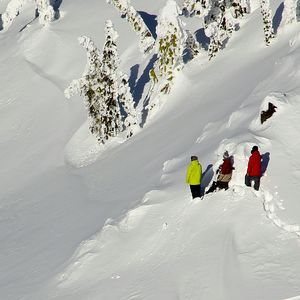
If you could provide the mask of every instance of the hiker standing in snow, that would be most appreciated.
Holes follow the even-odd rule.
[[[252,150],[251,151],[251,155],[249,159],[247,171],[245,178],[245,185],[251,187],[251,183],[254,182],[254,188],[255,190],[259,190],[260,185],[261,171],[261,156],[258,150],[258,146],[253,146]]]
[[[186,175],[186,183],[190,185],[190,188],[193,199],[201,196],[201,189],[200,185],[202,176],[202,167],[198,160],[198,157],[196,156],[191,156],[191,162],[189,166],[188,167]]]
[[[215,180],[209,189],[206,193],[207,194],[212,192],[216,190],[217,189],[223,189],[227,190],[228,188],[228,184],[232,177],[232,171],[234,170],[232,157],[230,157],[228,151],[225,151],[223,155],[223,162],[219,167],[218,171],[216,172],[219,172],[216,182]]]

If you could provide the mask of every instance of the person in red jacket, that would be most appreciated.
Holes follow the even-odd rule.
[[[223,155],[223,163],[219,166],[219,170],[216,172],[219,172],[217,179],[217,181],[213,181],[213,183],[209,189],[206,193],[207,194],[215,191],[216,190],[223,189],[227,190],[229,186],[228,185],[228,184],[231,179],[232,175],[232,171],[234,170],[233,163],[233,158],[229,156],[229,155],[228,151],[225,151]]]
[[[260,185],[261,171],[261,156],[258,150],[258,146],[253,146],[252,150],[251,151],[251,155],[249,159],[248,165],[247,172],[245,176],[245,185],[251,187],[251,183],[254,182],[254,188],[255,190],[259,190]]]

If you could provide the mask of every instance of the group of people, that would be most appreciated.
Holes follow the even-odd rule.
[[[226,150],[223,155],[223,161],[218,170],[217,171],[218,176],[206,193],[210,193],[221,189],[227,190],[229,186],[229,183],[232,177],[232,173],[235,168],[233,166],[233,159]],[[252,183],[255,190],[259,190],[260,185],[261,171],[262,170],[261,163],[261,156],[257,146],[253,146],[251,151],[251,155],[249,159],[248,164],[247,171],[245,177],[245,185],[251,187]],[[201,197],[201,189],[202,171],[202,167],[198,160],[198,156],[191,156],[191,162],[188,167],[186,175],[186,183],[190,185],[191,194],[193,198]]]

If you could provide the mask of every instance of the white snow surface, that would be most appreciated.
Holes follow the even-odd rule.
[[[131,139],[116,138],[104,147],[99,147],[88,133],[85,108],[80,95],[66,100],[63,92],[73,78],[79,78],[86,63],[86,54],[77,41],[78,36],[89,35],[97,45],[103,45],[105,21],[111,18],[119,35],[118,44],[122,70],[130,75],[130,84],[139,107],[143,107],[150,86],[147,77],[151,54],[144,58],[138,49],[138,38],[126,21],[120,18],[115,8],[104,1],[63,0],[59,8],[60,19],[43,26],[34,17],[31,5],[24,7],[7,31],[0,31],[0,73],[2,85],[0,91],[0,243],[0,299],[7,300],[200,300],[249,300],[260,299],[267,300],[300,299],[300,139],[300,23],[294,23],[280,29],[269,47],[264,46],[263,26],[258,1],[254,1],[251,14],[241,21],[239,31],[235,32],[224,49],[210,63],[205,52],[189,63],[178,74],[170,94],[163,97],[162,106]],[[235,169],[229,190],[206,195],[203,200],[191,200],[189,188],[185,183],[185,172],[191,156],[197,154],[205,172],[202,186],[208,186],[225,149],[233,156]],[[251,148],[255,144],[259,146],[266,169],[258,192],[244,186],[244,177]],[[131,0],[136,10],[147,13],[149,20],[163,8],[167,1]],[[269,101],[277,106],[277,112],[261,126],[259,113],[267,108]],[[282,1],[275,0],[270,4],[276,13]],[[195,31],[196,20],[183,19],[188,30],[190,21]],[[3,13],[9,1],[0,0],[0,8]]]

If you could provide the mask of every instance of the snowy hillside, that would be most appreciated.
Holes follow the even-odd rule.
[[[60,17],[48,24],[41,24],[35,16],[35,4],[29,0],[8,29],[0,31],[0,73],[2,85],[0,91],[0,225],[0,299],[7,300],[88,300],[100,299],[111,300],[197,300],[202,299],[251,300],[258,299],[269,300],[300,299],[300,157],[300,122],[300,23],[282,25],[282,1],[275,0],[271,3],[277,35],[268,48],[264,43],[263,23],[258,1],[251,1],[252,12],[240,20],[240,29],[234,32],[225,47],[211,61],[204,50],[178,73],[170,93],[160,98],[161,106],[134,136],[126,141],[116,138],[100,150],[88,138],[86,111],[81,96],[65,99],[64,91],[73,79],[81,76],[86,66],[86,53],[78,43],[78,36],[88,35],[102,50],[105,20],[111,19],[119,35],[118,44],[122,70],[129,75],[129,83],[138,107],[145,106],[151,88],[148,74],[153,64],[153,54],[143,55],[138,48],[138,37],[114,7],[103,0],[63,0],[58,7]],[[185,174],[191,155],[197,155],[204,171],[203,188],[209,186],[226,149],[233,156],[235,169],[229,190],[206,195],[203,200],[191,200],[189,188],[185,183]],[[251,147],[257,144],[263,157],[264,174],[259,192],[243,185]],[[154,33],[156,18],[166,1],[131,0],[133,6],[141,13]],[[259,113],[267,108],[269,101],[277,106],[277,112],[261,126]],[[198,18],[182,18],[189,30],[196,31],[202,26]],[[5,11],[9,0],[0,0],[0,13]]]

